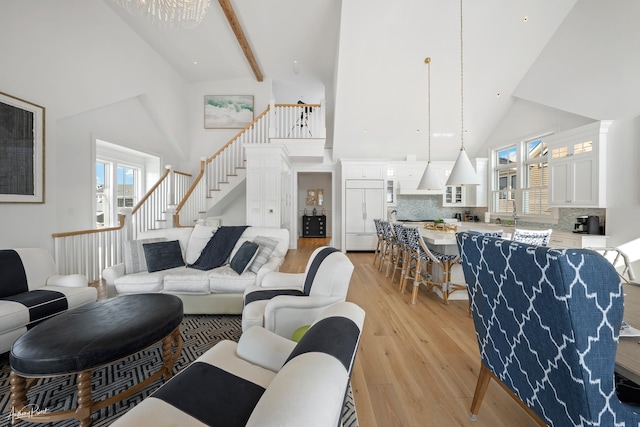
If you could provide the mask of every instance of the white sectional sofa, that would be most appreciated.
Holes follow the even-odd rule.
[[[285,229],[261,227],[247,227],[236,242],[227,261],[232,260],[244,242],[256,242],[260,244],[260,251],[256,258],[247,266],[247,270],[238,274],[228,262],[221,266],[208,270],[201,270],[187,266],[196,263],[217,228],[198,224],[194,228],[188,227],[161,229],[140,233],[137,241],[125,242],[125,262],[109,267],[102,272],[110,295],[140,293],[159,292],[175,294],[183,300],[185,314],[242,314],[242,299],[245,288],[250,285],[260,285],[265,274],[279,269],[287,252],[289,243],[289,232]],[[160,242],[174,242],[178,240],[183,262],[171,268],[148,272],[144,252],[145,245]]]
[[[167,427],[172,426],[279,427],[283,426],[330,427],[341,425],[341,413],[366,314],[360,307],[350,302],[340,302],[329,307],[319,316],[297,344],[256,325],[243,333],[238,343],[228,340],[220,342],[210,349],[115,422],[112,427],[143,426]]]
[[[65,275],[58,275],[53,257],[47,250],[39,248],[0,249],[0,353],[4,353],[10,350],[13,343],[32,326],[43,320],[62,312],[97,300],[97,288],[88,285],[87,277],[79,274]]]

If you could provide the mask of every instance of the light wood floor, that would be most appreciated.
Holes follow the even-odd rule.
[[[373,253],[347,252],[355,267],[347,299],[360,305],[366,312],[365,324],[352,377],[352,384],[360,427],[421,426],[532,427],[537,425],[500,386],[491,382],[476,422],[471,421],[468,415],[479,368],[479,355],[472,320],[468,315],[467,301],[452,301],[446,306],[438,297],[421,289],[417,303],[411,306],[409,293],[399,294],[397,279],[393,284],[373,266]],[[310,254],[316,247],[327,243],[329,239],[299,238],[298,249],[289,251],[280,271],[303,272]]]

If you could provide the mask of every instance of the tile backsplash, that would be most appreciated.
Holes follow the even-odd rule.
[[[487,208],[442,207],[442,196],[403,195],[399,195],[396,200],[397,204],[393,207],[389,207],[388,212],[388,218],[392,209],[397,210],[396,218],[402,220],[433,220],[443,218],[453,218],[456,213],[463,213],[468,210],[470,214],[478,216],[482,222],[484,219],[484,213],[487,212]],[[590,208],[560,208],[558,223],[548,224],[536,222],[535,223],[522,220],[518,220],[518,226],[523,227],[550,228],[560,231],[573,231],[575,222],[577,217],[585,215],[598,215],[603,226],[606,219],[606,209]],[[501,218],[508,221],[512,218]],[[495,218],[492,218],[492,222],[495,222]]]

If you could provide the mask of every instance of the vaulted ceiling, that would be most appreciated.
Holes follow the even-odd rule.
[[[640,115],[636,78],[640,73],[640,55],[636,54],[640,30],[634,19],[640,15],[640,2],[629,0],[606,2],[599,0],[486,0],[464,2],[464,68],[465,128],[471,128],[478,142],[484,142],[506,113],[514,99],[518,98],[594,119],[616,119]],[[432,103],[440,113],[438,131],[460,131],[460,32],[459,3],[454,1],[424,0],[393,2],[378,0],[230,0],[229,4],[234,10],[261,72],[276,85],[299,87],[321,85],[330,101],[333,97],[339,67],[361,67],[353,74],[374,84],[385,77],[375,74],[381,70],[390,71],[384,64],[394,61],[404,67],[407,73],[395,75],[395,79],[415,79],[423,90],[424,64],[418,63],[414,72],[403,61],[420,62],[428,55],[438,59],[433,78],[441,89],[433,94]],[[202,23],[193,30],[161,28],[128,13],[110,0],[103,0],[136,32],[189,82],[256,78],[226,18],[220,3],[213,0]],[[350,45],[343,45],[342,37],[348,37]]]

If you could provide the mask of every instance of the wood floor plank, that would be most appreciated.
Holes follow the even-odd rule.
[[[361,427],[415,426],[532,427],[537,425],[503,389],[494,383],[490,384],[476,422],[469,420],[469,411],[480,365],[478,350],[472,318],[468,314],[467,300],[453,300],[446,306],[440,298],[421,287],[416,304],[412,306],[410,290],[400,295],[397,275],[393,283],[373,265],[373,252],[348,252],[348,256],[355,266],[347,299],[361,306],[366,311],[366,318],[352,378],[352,384],[358,417]],[[288,253],[280,271],[303,272],[310,254],[317,246],[329,243],[327,239],[299,239],[298,248]]]

